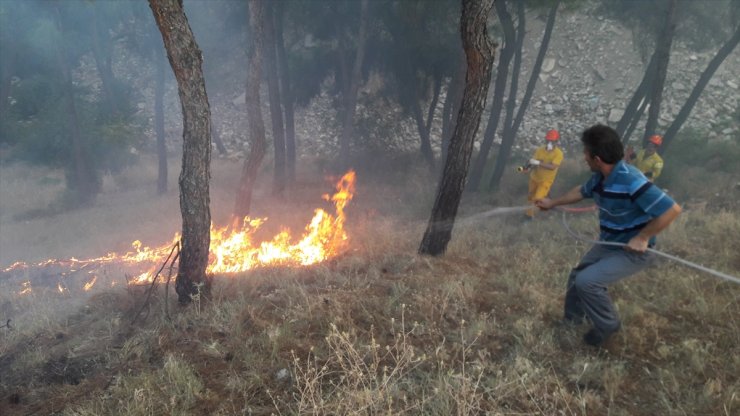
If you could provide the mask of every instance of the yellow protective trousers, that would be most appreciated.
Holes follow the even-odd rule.
[[[530,179],[529,184],[528,195],[528,199],[529,203],[533,204],[537,200],[547,197],[553,182],[550,181],[542,182],[535,181]],[[539,208],[533,207],[526,211],[526,215],[532,218],[534,217],[536,212],[539,211]]]

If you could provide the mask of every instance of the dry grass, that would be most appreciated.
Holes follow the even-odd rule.
[[[171,322],[163,316],[164,294],[160,287],[147,317],[132,327],[129,322],[143,299],[141,291],[109,286],[123,280],[119,270],[101,277],[101,288],[86,296],[60,295],[55,287],[35,287],[32,296],[17,296],[19,280],[0,277],[0,320],[12,316],[12,329],[0,328],[0,414],[130,415],[345,414],[503,415],[507,414],[580,415],[734,415],[740,408],[740,287],[671,263],[663,263],[610,289],[623,320],[623,330],[601,351],[581,344],[580,337],[586,329],[557,327],[566,275],[587,247],[564,234],[557,215],[542,215],[533,223],[521,224],[516,217],[499,217],[457,227],[447,254],[437,259],[415,255],[434,187],[420,179],[404,187],[384,185],[389,180],[365,181],[360,174],[357,197],[349,211],[351,247],[344,255],[320,265],[299,269],[269,268],[234,276],[216,276],[211,300],[184,309],[170,304]],[[5,265],[19,252],[28,258],[63,257],[102,249],[110,241],[124,241],[154,223],[166,225],[148,233],[166,242],[174,194],[161,199],[137,188],[147,181],[132,172],[125,190],[111,185],[101,204],[82,213],[66,213],[24,224],[12,221],[13,214],[28,208],[17,201],[0,205],[3,248],[14,239],[5,232],[30,234],[15,239],[16,248],[1,258]],[[736,274],[740,266],[740,213],[707,207],[687,211],[661,238],[661,249],[699,263]],[[286,206],[271,209],[274,218],[300,217],[326,189],[317,178]],[[217,181],[234,167],[215,167],[214,200],[230,204],[227,183]],[[572,226],[585,234],[594,231],[594,216],[588,214],[571,218]],[[37,179],[31,171],[18,175],[12,188],[0,187],[0,192],[31,187],[20,178]],[[465,214],[490,208],[470,199],[462,209]],[[60,238],[79,226],[84,218],[98,225],[78,230],[78,237]],[[49,246],[33,245],[41,229],[47,230]],[[493,198],[520,204],[521,194]],[[69,275],[70,287],[85,276]],[[35,204],[54,199],[36,197]]]

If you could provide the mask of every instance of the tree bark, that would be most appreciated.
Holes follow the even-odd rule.
[[[249,50],[246,85],[246,109],[249,126],[249,132],[250,152],[243,166],[240,182],[237,191],[233,221],[235,226],[240,226],[243,218],[249,215],[253,191],[259,168],[266,152],[265,129],[261,111],[260,96],[260,87],[262,64],[264,5],[263,0],[254,0],[249,3],[249,23],[251,44]]]
[[[474,163],[470,178],[469,189],[473,191],[479,190],[483,174],[490,150],[493,144],[503,108],[504,99],[506,91],[510,63],[514,53],[516,42],[516,34],[511,15],[506,8],[505,1],[501,0],[494,4],[498,17],[503,29],[504,45],[500,55],[497,67],[497,73],[494,85],[493,101],[491,107],[491,111],[484,134],[479,153]]]
[[[362,0],[361,5],[360,28],[359,26],[357,48],[348,89],[344,97],[344,110],[342,122],[342,128],[340,148],[340,165],[344,168],[349,167],[350,145],[354,135],[354,118],[361,75],[361,71],[364,58],[366,44],[368,20],[368,0]]]
[[[648,90],[655,75],[655,70],[657,63],[657,50],[652,56],[641,81],[630,100],[625,108],[623,115],[620,119],[615,129],[625,144],[629,140],[625,137],[625,133],[632,124],[636,124],[642,113],[638,114],[638,107],[648,100]]]
[[[667,147],[673,140],[690,114],[698,99],[716,71],[722,63],[738,44],[740,40],[740,26],[738,26],[729,40],[721,47],[702,73],[687,100],[682,107],[672,123],[666,131],[663,137],[663,143],[660,149],[661,153],[664,152]]]
[[[466,62],[464,58],[464,53],[461,53],[458,69],[454,73],[448,86],[445,101],[443,108],[443,116],[441,146],[441,160],[444,161],[447,159],[449,144],[454,131],[465,85]]]
[[[274,22],[274,3],[268,1],[265,5],[264,34],[264,55],[266,75],[268,87],[268,97],[271,120],[274,152],[274,156],[273,195],[282,195],[285,187],[286,153],[283,118],[283,112],[281,102],[278,76]]]
[[[445,252],[450,239],[460,200],[464,189],[474,141],[484,107],[490,82],[495,46],[490,40],[487,33],[487,19],[494,0],[462,0],[461,34],[467,62],[467,71],[462,103],[453,135],[434,204],[426,231],[423,237],[419,250],[419,254],[439,255]]]
[[[525,11],[523,1],[517,1],[517,13],[518,19],[517,32],[518,30],[510,88],[507,100],[507,111],[503,128],[502,142],[496,158],[494,169],[487,187],[492,191],[496,190],[503,176],[506,160],[509,158],[511,149],[515,138],[515,133],[511,133],[514,127],[514,119],[519,77],[521,73],[521,67],[523,44],[525,33]]]
[[[211,114],[202,69],[202,56],[186,17],[181,0],[149,0],[149,4],[161,33],[171,67],[177,81],[183,117],[183,157],[181,174],[179,178],[182,225],[181,250],[178,273],[175,286],[180,303],[189,303],[194,295],[208,295],[210,288],[210,280],[205,276],[209,253],[211,220],[209,205],[209,192],[211,141]]]
[[[435,77],[432,89],[432,97],[431,102],[427,111],[427,117],[425,121],[419,101],[415,98],[417,95],[412,99],[412,110],[420,138],[420,151],[423,157],[426,161],[429,167],[431,172],[435,172],[435,165],[434,154],[431,145],[430,135],[431,129],[431,125],[438,100],[441,81]]]
[[[665,80],[670,57],[670,51],[676,27],[676,8],[677,0],[669,0],[666,16],[666,24],[657,43],[656,48],[657,59],[656,74],[650,94],[650,106],[648,110],[648,116],[643,137],[643,143],[646,143],[649,137],[654,134],[657,126],[660,111]]]
[[[164,127],[164,106],[163,101],[165,85],[165,59],[162,48],[155,47],[155,94],[155,130],[157,147],[158,165],[157,193],[161,195],[167,193],[168,181],[168,169],[167,152]]]
[[[283,33],[283,25],[285,9],[285,2],[279,2],[276,4],[277,10],[275,21],[275,33],[277,48],[278,65],[280,76],[280,90],[282,94],[282,103],[284,112],[285,130],[286,166],[286,179],[288,184],[293,184],[295,181],[296,157],[296,146],[293,97],[291,83],[289,67],[287,58]]]

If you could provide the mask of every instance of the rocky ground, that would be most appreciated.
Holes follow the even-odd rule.
[[[645,64],[633,44],[631,31],[603,15],[593,6],[587,5],[577,10],[561,10],[558,14],[552,40],[530,106],[519,130],[515,149],[528,151],[540,141],[546,129],[559,128],[565,149],[577,147],[579,133],[587,126],[599,122],[615,125],[643,74]],[[684,127],[708,132],[708,139],[737,140],[740,132],[740,122],[737,118],[740,77],[732,68],[740,68],[740,53],[736,49],[721,66],[705,90]],[[366,85],[361,94],[357,118],[365,127],[365,137],[357,142],[372,147],[392,146],[400,150],[413,151],[418,148],[418,135],[413,121],[387,101],[379,99],[373,92],[376,88]],[[693,50],[678,40],[673,46],[659,123],[659,133],[669,125],[685,101],[699,76],[716,52],[718,46],[702,51]],[[339,132],[331,97],[325,92],[307,106],[296,109],[296,134],[299,146],[299,155],[303,157],[329,157],[336,152]],[[224,91],[209,94],[214,127],[228,149],[227,158],[242,159],[247,151],[247,131],[243,85]],[[142,117],[149,119],[148,142],[153,144],[153,91],[150,85],[151,71],[134,56],[128,56],[118,64],[132,71],[144,99],[137,104]],[[530,11],[528,18],[519,95],[521,99],[544,27],[544,13]],[[170,76],[166,97],[167,114],[166,130],[170,148],[176,152],[180,149],[181,126],[180,111],[175,82]],[[432,132],[433,145],[439,153],[443,91]],[[270,130],[266,91],[262,91],[263,116],[269,136]],[[235,62],[243,61],[243,51],[236,51]],[[240,74],[244,67],[234,64],[234,74]],[[205,49],[206,68],[213,65]],[[487,119],[485,115],[479,133],[479,142]],[[240,80],[245,77],[234,75],[233,79]],[[373,83],[383,82],[375,76]],[[94,87],[95,79],[87,82]]]

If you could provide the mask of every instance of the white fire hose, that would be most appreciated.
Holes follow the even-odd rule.
[[[647,251],[684,265],[734,283],[740,284],[740,278],[709,268],[651,248],[647,248]],[[608,246],[626,247],[624,243],[601,241],[591,239],[580,235],[573,231],[569,226],[566,217],[567,212],[584,212],[583,208],[570,209],[559,207],[553,208],[562,212],[562,224],[570,236],[578,240],[593,244]],[[504,207],[496,208],[466,217],[460,220],[461,223],[466,223],[471,221],[493,216],[525,211],[534,207],[531,205],[526,206]]]

